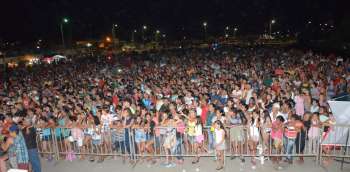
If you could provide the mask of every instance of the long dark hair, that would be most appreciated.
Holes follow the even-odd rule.
[[[220,130],[221,129],[225,130],[223,123],[219,120],[217,120],[214,122],[220,126]]]

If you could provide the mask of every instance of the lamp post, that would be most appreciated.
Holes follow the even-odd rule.
[[[269,23],[269,35],[272,36],[271,33],[272,35],[272,25],[276,23],[276,20],[272,19]]]
[[[236,32],[237,34],[238,29],[236,26],[234,29],[234,37],[236,37]]]
[[[135,40],[135,35],[137,32],[136,28],[135,30],[132,31],[132,35],[130,36],[132,36],[131,41],[134,42]]]
[[[63,48],[67,47],[65,45],[64,32],[63,28],[63,24],[67,23],[70,21],[66,18],[63,18],[61,22],[60,21],[60,26],[61,36],[62,44]]]
[[[158,42],[159,34],[160,36],[160,31],[158,30],[156,30],[155,35],[155,41]]]
[[[117,45],[116,40],[116,33],[115,32],[118,27],[118,25],[117,24],[113,24],[112,27],[112,35],[114,47],[116,48],[116,43]]]
[[[142,30],[142,38],[145,43],[146,38],[145,40],[145,33],[147,29],[147,26],[145,25],[143,25]]]
[[[203,22],[204,32],[204,39],[206,42],[207,34],[207,22]]]

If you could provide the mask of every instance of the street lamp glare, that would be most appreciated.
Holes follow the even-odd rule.
[[[277,21],[273,19],[272,21],[271,19],[271,24],[275,24],[276,22]]]
[[[63,18],[63,22],[66,23],[70,22],[69,21],[67,18]]]
[[[235,27],[234,30],[235,31],[237,31],[239,29]]]
[[[207,22],[203,22],[203,26],[206,27],[207,26]]]
[[[161,32],[158,30],[156,30],[156,33],[159,34]]]
[[[134,30],[134,33],[137,33],[137,30]]]
[[[229,30],[229,26],[225,26],[227,27],[224,29]]]
[[[146,30],[147,28],[146,24],[145,26],[144,24],[143,29]]]
[[[117,26],[118,28],[118,24],[114,24],[115,29]]]

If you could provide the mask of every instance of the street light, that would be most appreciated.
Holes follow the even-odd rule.
[[[135,38],[133,37],[135,37],[135,33],[137,33],[137,31],[138,30],[134,29],[131,36],[132,36],[131,40],[133,43]]]
[[[229,26],[226,26],[225,29],[228,30],[229,30]]]
[[[234,37],[236,37],[236,33],[238,30],[238,28],[236,26],[234,29]]]
[[[144,42],[146,40],[145,35],[145,31],[147,30],[147,26],[146,25],[142,25],[144,26],[141,28],[143,28],[142,33],[142,38]]]
[[[276,20],[272,19],[269,24],[269,35],[271,36],[272,29],[272,25],[276,23]]]
[[[61,22],[60,23],[61,37],[63,48],[65,48],[65,42],[64,37],[63,24],[65,24],[69,22],[69,19],[67,18],[63,18]]]
[[[115,34],[117,27],[118,29],[118,24],[112,24],[112,33],[113,43],[115,47],[116,45],[116,32]],[[108,41],[106,38],[107,42],[110,42],[111,40]],[[107,38],[109,38],[108,36]]]
[[[107,36],[106,39],[107,42],[111,42],[111,38]]]
[[[204,32],[204,40],[206,40],[207,34],[207,22],[203,22]]]
[[[157,43],[160,33],[160,31],[158,30],[156,30],[155,35],[155,40]]]

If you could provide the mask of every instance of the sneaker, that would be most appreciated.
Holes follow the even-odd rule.
[[[172,168],[176,166],[176,164],[172,163],[168,163],[168,164],[164,166],[167,168]]]

